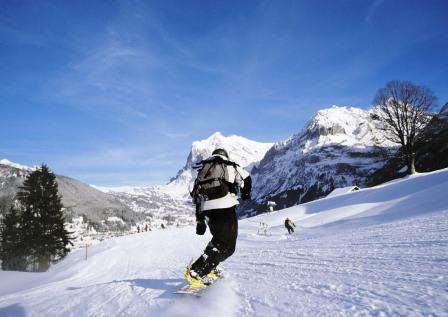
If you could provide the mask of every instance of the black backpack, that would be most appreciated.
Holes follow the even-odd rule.
[[[225,197],[230,192],[236,193],[234,184],[229,181],[229,176],[227,166],[232,166],[236,168],[238,164],[224,159],[219,156],[214,156],[197,164],[198,173],[193,190],[191,194],[195,200],[211,200]]]

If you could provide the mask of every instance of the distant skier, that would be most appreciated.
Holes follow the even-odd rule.
[[[287,218],[286,218],[285,222],[285,226],[288,231],[289,235],[290,234],[294,232],[294,228],[292,227],[296,227],[294,223],[291,219]]]
[[[198,165],[198,175],[191,195],[196,206],[196,234],[203,235],[206,230],[206,220],[212,236],[212,238],[201,256],[190,266],[186,269],[186,277],[191,284],[202,285],[206,285],[211,283],[213,279],[208,275],[211,273],[216,273],[217,265],[233,254],[235,250],[238,231],[238,224],[237,220],[236,207],[239,203],[237,199],[237,194],[239,189],[243,200],[250,199],[251,189],[251,178],[248,172],[234,162],[229,160],[229,154],[223,149],[217,149],[213,151],[212,156],[202,161]]]
[[[269,227],[262,219],[259,223],[258,234],[261,234],[268,235],[268,231]]]

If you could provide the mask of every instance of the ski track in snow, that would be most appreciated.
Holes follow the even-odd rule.
[[[247,306],[241,310],[241,316],[383,316],[414,316],[429,315],[442,316],[448,314],[447,299],[447,285],[448,259],[446,253],[448,245],[448,211],[401,221],[363,228],[344,233],[339,232],[314,239],[312,230],[299,228],[295,234],[284,239],[278,232],[278,241],[265,242],[259,241],[243,241],[244,247],[240,243],[238,257],[229,261],[229,267],[242,282],[254,277],[259,285],[243,292]],[[239,289],[245,289],[245,283],[239,283]],[[261,251],[259,243],[264,243]]]
[[[74,251],[63,261],[46,273],[0,272],[0,317],[69,316],[107,317],[114,316],[268,316],[448,316],[448,199],[444,193],[448,187],[448,170],[381,186],[375,189],[311,203],[240,221],[240,232],[236,253],[222,265],[225,269],[224,278],[209,288],[201,298],[172,294],[185,284],[182,270],[191,258],[198,256],[211,237],[207,234],[203,237],[195,236],[193,227],[149,232],[109,240],[90,248],[87,262],[83,250]],[[296,233],[288,236],[282,222],[289,216],[297,223]],[[270,226],[269,235],[257,235],[258,222],[262,219]]]

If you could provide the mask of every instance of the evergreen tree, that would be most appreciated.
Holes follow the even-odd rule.
[[[33,271],[46,271],[51,262],[55,262],[64,257],[69,252],[68,245],[70,242],[69,235],[64,226],[64,222],[63,207],[59,193],[55,175],[51,172],[47,166],[43,165],[40,168],[34,171],[26,178],[17,195],[17,199],[21,207],[20,230],[23,251],[26,255],[27,263]]]
[[[9,212],[6,213],[0,227],[0,258],[2,261],[2,270],[25,270],[26,268],[23,251],[21,247],[22,240],[21,242],[19,223],[19,216],[16,209],[11,205]]]

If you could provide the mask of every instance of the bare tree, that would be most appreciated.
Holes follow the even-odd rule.
[[[378,115],[382,123],[382,130],[386,131],[385,135],[389,140],[402,145],[402,152],[408,168],[408,174],[415,174],[415,143],[419,135],[428,123],[431,118],[430,111],[435,104],[436,98],[433,93],[429,88],[423,86],[419,86],[407,81],[401,81],[395,80],[387,83],[385,87],[378,90],[373,102],[377,105]]]

